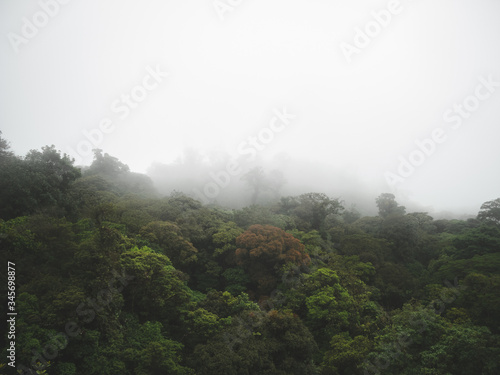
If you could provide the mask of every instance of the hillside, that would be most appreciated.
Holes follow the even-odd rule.
[[[4,140],[0,145],[0,252],[4,269],[1,293],[1,303],[17,313],[14,325],[3,319],[2,330],[15,336],[2,335],[2,353],[13,352],[18,373],[55,375],[232,374],[385,374],[390,375],[431,374],[499,374],[500,363],[500,198],[483,204],[476,218],[465,220],[435,220],[425,212],[409,212],[388,192],[373,198],[379,210],[376,216],[363,216],[353,208],[346,208],[341,200],[318,191],[294,196],[277,196],[267,202],[234,209],[204,204],[181,192],[161,197],[147,176],[133,173],[117,159],[96,149],[93,165],[83,171],[51,146],[22,157],[13,154]],[[0,373],[10,374],[12,359],[0,359]]]

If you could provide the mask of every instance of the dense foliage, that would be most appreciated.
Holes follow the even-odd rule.
[[[148,177],[132,173],[116,159],[96,149],[94,164],[83,172],[52,147],[30,152],[24,159],[9,152],[7,141],[0,139],[0,251],[3,267],[10,261],[16,264],[17,358],[18,373],[58,375],[171,374],[327,374],[336,375],[374,374],[497,375],[500,371],[500,199],[484,203],[476,219],[462,220],[435,220],[424,212],[407,213],[391,193],[377,197],[379,216],[362,217],[353,210],[345,210],[340,201],[318,193],[278,198],[275,203],[232,210],[205,205],[177,191],[166,197],[157,197]],[[4,334],[0,345],[6,354],[8,341]],[[7,289],[1,289],[2,305],[7,299]],[[9,370],[7,363],[2,363],[0,372]]]

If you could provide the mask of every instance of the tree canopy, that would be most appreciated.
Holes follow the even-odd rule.
[[[426,212],[407,212],[390,193],[374,198],[379,210],[378,216],[364,216],[353,207],[345,211],[341,200],[319,192],[279,197],[280,175],[261,175],[258,169],[247,176],[254,194],[270,193],[265,204],[232,209],[202,203],[178,190],[164,197],[157,195],[147,176],[132,173],[125,164],[98,149],[92,166],[82,171],[52,146],[30,151],[24,158],[14,155],[0,133],[0,256],[5,267],[9,261],[15,265],[15,296],[4,286],[0,291],[0,298],[16,308],[16,364],[18,373],[55,375],[232,374],[320,374],[324,375],[411,374],[497,375],[500,371],[500,198],[483,203],[475,219],[436,220]],[[0,345],[6,354],[12,341],[3,334]],[[0,359],[0,373],[10,369],[9,359]],[[0,327],[7,333],[7,319],[2,320]]]

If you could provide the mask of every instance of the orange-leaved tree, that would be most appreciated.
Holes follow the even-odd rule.
[[[277,285],[279,271],[284,264],[291,263],[298,265],[307,264],[310,262],[310,258],[301,242],[290,234],[277,227],[266,225],[254,225],[236,238],[236,262],[245,269],[248,273],[252,282],[257,289],[256,292],[261,297],[269,294]]]

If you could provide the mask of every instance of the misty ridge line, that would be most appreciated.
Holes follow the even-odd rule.
[[[147,73],[142,79],[140,84],[133,86],[127,93],[123,93],[111,103],[109,110],[117,116],[119,120],[123,121],[127,119],[133,110],[139,107],[140,104],[145,101],[151,92],[158,88],[165,78],[171,75],[167,72],[163,71],[158,63],[155,68],[148,65],[145,69]],[[66,147],[71,153],[80,156],[76,163],[80,164],[86,159],[92,155],[92,150],[99,147],[103,143],[105,136],[114,132],[117,128],[115,121],[108,116],[105,116],[99,122],[98,127],[88,130],[83,128],[82,133],[85,139],[80,140],[76,146],[76,150],[69,146]]]
[[[445,143],[448,139],[447,131],[441,127],[436,127],[431,132],[429,137],[422,140],[416,139],[414,142],[417,148],[410,152],[406,158],[400,154],[398,157],[399,164],[395,172],[391,171],[386,171],[384,176],[388,186],[393,189],[404,182],[408,178],[413,175],[417,168],[423,165],[429,157],[435,153],[439,145]],[[459,103],[454,103],[452,108],[445,110],[442,117],[444,122],[455,131],[461,127],[464,121],[480,108],[481,103],[491,98],[500,86],[500,81],[495,81],[491,73],[487,78],[480,76],[477,79],[479,83],[476,87],[473,94],[468,95]]]
[[[192,192],[206,205],[218,197],[222,190],[229,186],[233,177],[234,178],[249,172],[250,168],[244,166],[244,162],[250,162],[255,161],[258,153],[266,149],[266,146],[274,140],[275,135],[285,130],[292,120],[296,119],[296,115],[288,113],[285,106],[281,111],[277,109],[273,109],[274,115],[267,126],[259,130],[256,135],[248,137],[236,147],[239,157],[232,157],[226,164],[225,168],[215,173],[210,171],[209,176],[213,180],[205,183],[202,191],[196,188],[192,188]],[[242,162],[239,160],[247,154],[247,159]]]

